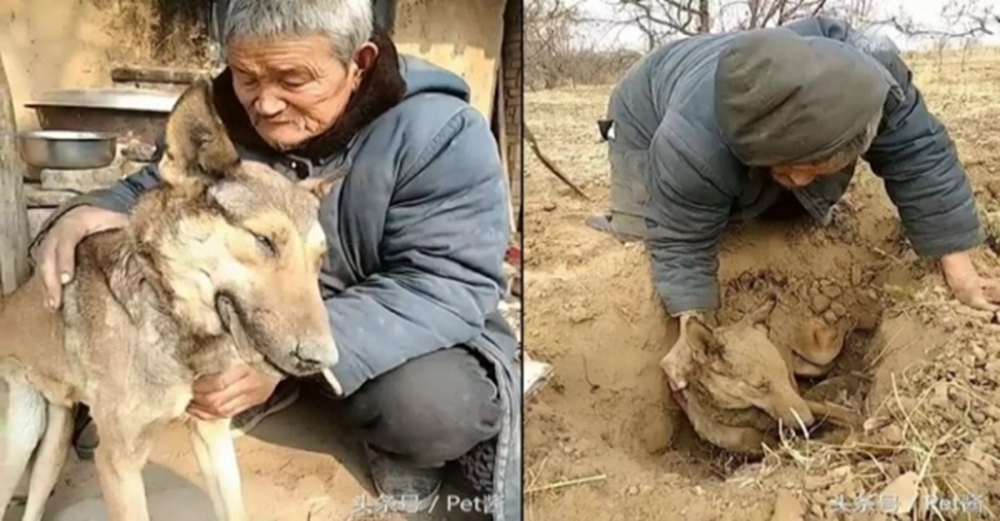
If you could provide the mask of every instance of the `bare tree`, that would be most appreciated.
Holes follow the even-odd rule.
[[[932,39],[936,42],[943,40],[974,38],[984,35],[992,35],[1000,32],[1000,13],[997,13],[991,1],[985,5],[979,0],[950,0],[940,11],[941,26],[933,27],[918,23],[906,14],[902,12],[890,18],[889,23],[905,35],[913,37],[922,37]]]
[[[833,12],[831,0],[606,0],[618,16],[612,23],[639,28],[645,37],[648,51],[673,38],[738,29],[754,29],[781,25],[791,21],[825,12]],[[844,5],[838,5],[838,11],[848,12],[858,19],[869,17],[875,0],[840,0]]]
[[[768,27],[779,26],[794,20],[819,14],[824,8],[829,0],[747,0],[741,3],[745,11],[745,16],[740,18],[741,22],[737,26],[741,29],[755,29]]]
[[[706,33],[779,26],[801,18],[824,14],[843,19],[856,26],[863,25],[872,19],[878,0],[603,0],[613,14],[611,19],[598,17],[579,8],[583,0],[525,0],[524,8],[525,46],[525,74],[528,88],[553,88],[563,84],[592,84],[613,81],[641,55],[608,45],[608,30],[639,29],[644,37],[646,52],[651,51],[670,40]]]
[[[876,0],[840,0],[830,5],[826,5],[826,12],[832,16],[838,18],[847,22],[854,27],[860,27],[870,23],[875,23],[876,12],[875,8],[876,4]]]
[[[966,71],[967,61],[970,56],[970,53],[975,50],[979,43],[978,38],[967,38],[962,42],[960,66],[963,73]]]
[[[524,50],[525,72],[530,79],[542,82],[544,88],[551,88],[557,85],[561,77],[566,75],[566,68],[574,51],[574,35],[576,28],[581,21],[581,16],[577,5],[563,0],[528,0],[524,6]]]
[[[675,35],[688,36],[710,32],[712,21],[709,0],[611,0],[616,11],[620,15],[615,23],[638,28],[645,36],[647,50],[652,50],[667,38]]]

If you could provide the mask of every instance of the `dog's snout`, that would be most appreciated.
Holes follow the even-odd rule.
[[[332,367],[338,362],[339,357],[335,344],[331,341],[326,342],[300,342],[293,351],[293,355],[301,369],[307,371],[318,371]]]
[[[317,359],[310,357],[306,349],[300,344],[293,353],[294,356],[300,365],[307,366],[317,366],[317,367],[321,365],[321,361]]]

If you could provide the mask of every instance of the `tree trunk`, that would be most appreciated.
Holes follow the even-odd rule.
[[[711,33],[711,22],[709,0],[699,0],[698,9],[699,19],[699,32],[704,34]]]
[[[23,185],[25,166],[18,156],[16,140],[16,124],[12,96],[2,60],[0,57],[0,295],[5,296],[10,294],[29,278],[31,269],[28,260],[29,232]]]

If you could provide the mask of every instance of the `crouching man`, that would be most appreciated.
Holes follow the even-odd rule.
[[[844,195],[859,159],[865,159],[883,182],[917,254],[939,259],[948,285],[962,303],[982,309],[998,309],[1000,289],[996,281],[980,278],[968,253],[983,240],[972,191],[945,127],[930,113],[896,47],[887,39],[871,39],[838,20],[816,17],[769,29],[694,37],[669,44],[650,54],[630,70],[613,92],[601,130],[609,145],[612,189],[610,215],[591,217],[589,224],[625,240],[644,240],[652,257],[655,285],[669,312],[677,318],[699,313],[710,322],[719,305],[717,249],[722,232],[730,222],[752,219],[769,212],[808,215],[825,225],[831,221],[833,208]],[[672,349],[662,363],[673,389],[685,388],[683,349]]]
[[[355,428],[365,445],[376,490],[394,500],[417,498],[422,509],[433,503],[448,463],[462,471],[464,488],[481,497],[490,495],[495,520],[521,519],[520,382],[514,367],[515,336],[497,309],[504,289],[503,260],[510,236],[504,171],[488,121],[468,104],[469,87],[456,75],[411,57],[398,57],[392,41],[374,27],[371,0],[231,0],[224,32],[227,67],[214,81],[214,103],[228,132],[245,160],[260,161],[300,181],[343,172],[322,203],[320,219],[330,243],[320,283],[341,358],[332,371],[342,386],[341,396],[323,382],[314,382],[331,396],[330,413]],[[72,278],[75,245],[90,234],[123,226],[138,196],[161,183],[156,167],[148,167],[107,189],[83,195],[63,206],[44,226],[32,250],[47,284],[49,308],[60,307],[61,285]],[[199,380],[189,412],[201,418],[231,417],[238,433],[252,429],[260,420],[295,401],[301,382],[273,380],[244,366]],[[75,443],[84,457],[100,441],[84,417]]]

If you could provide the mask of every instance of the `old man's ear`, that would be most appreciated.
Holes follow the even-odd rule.
[[[225,178],[235,172],[239,164],[240,158],[214,106],[211,79],[199,77],[178,99],[168,119],[166,127],[166,148],[160,171],[164,182],[175,187],[198,188]]]

